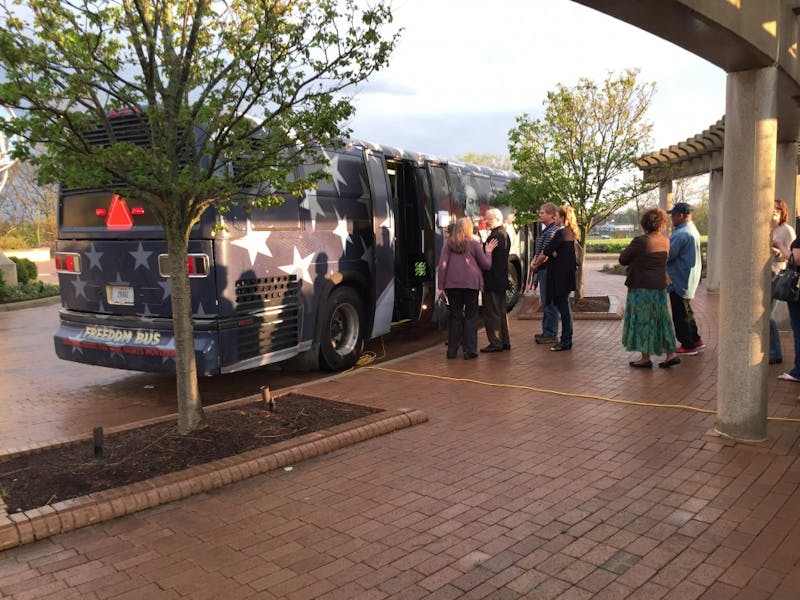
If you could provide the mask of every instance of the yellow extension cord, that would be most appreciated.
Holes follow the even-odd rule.
[[[530,386],[514,384],[494,383],[468,378],[453,377],[408,371],[370,365],[376,360],[385,357],[386,353],[382,336],[381,341],[383,353],[381,357],[377,357],[374,352],[366,352],[361,355],[356,364],[352,369],[363,368],[417,377],[475,384],[483,386],[523,390],[566,397],[580,398],[633,406],[663,408],[686,410],[707,414],[717,414],[716,410],[704,409],[683,404],[667,404],[635,401],[611,398],[590,394],[586,394],[563,392]],[[800,418],[778,417],[767,417],[767,421],[784,422],[800,422]]]

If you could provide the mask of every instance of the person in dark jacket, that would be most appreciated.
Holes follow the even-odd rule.
[[[491,267],[483,272],[484,284],[482,298],[485,329],[489,344],[480,351],[486,353],[499,352],[510,349],[510,342],[507,318],[507,302],[506,291],[508,284],[508,260],[510,249],[510,239],[504,227],[502,214],[499,209],[493,208],[486,211],[485,220],[491,231],[486,241],[497,240],[497,244],[491,256]]]
[[[546,301],[547,295],[547,258],[542,251],[553,237],[557,228],[555,220],[558,209],[552,202],[546,202],[539,208],[538,219],[545,227],[535,241],[534,256],[530,264],[530,273],[528,286],[535,285],[534,281],[538,282],[543,315],[542,322],[542,333],[533,335],[536,344],[551,344],[557,341],[558,313],[554,305],[548,305]]]
[[[557,210],[555,221],[558,228],[550,241],[543,250],[543,254],[547,257],[547,274],[546,303],[555,307],[561,315],[561,339],[549,349],[554,352],[565,351],[572,349],[573,321],[569,297],[571,293],[577,289],[576,275],[577,263],[575,248],[575,244],[577,237],[577,224],[572,207],[564,205]]]
[[[450,307],[447,358],[453,358],[457,356],[459,345],[463,346],[463,359],[477,359],[478,295],[483,286],[483,271],[491,266],[491,255],[497,244],[497,240],[489,240],[484,247],[473,234],[473,224],[470,218],[460,218],[443,246],[437,272],[439,294],[445,293]]]
[[[638,360],[629,362],[631,367],[652,368],[651,356],[666,353],[666,360],[659,363],[659,367],[666,368],[679,364],[681,360],[676,353],[677,344],[667,303],[667,292],[668,282],[666,267],[670,244],[669,239],[663,235],[667,220],[666,212],[652,207],[641,216],[640,223],[645,233],[634,238],[626,249],[619,255],[619,263],[628,267],[625,284],[628,288],[624,316],[622,341],[627,351],[641,351],[641,356]]]

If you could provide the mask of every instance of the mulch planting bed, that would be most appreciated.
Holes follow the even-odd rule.
[[[275,398],[275,411],[270,412],[263,400],[207,412],[208,427],[184,436],[178,435],[174,420],[107,435],[104,441],[102,458],[96,459],[92,439],[62,446],[42,449],[6,460],[0,457],[0,494],[7,506],[8,514],[40,507],[59,501],[125,485],[270,445],[301,435],[324,429],[376,413],[379,409],[336,402],[320,398],[291,393]]]
[[[576,312],[597,312],[601,313],[608,312],[610,307],[610,301],[608,296],[589,296],[577,300],[573,298],[570,299],[572,310]]]

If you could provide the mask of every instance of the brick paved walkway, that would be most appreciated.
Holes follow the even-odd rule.
[[[714,416],[700,412],[608,402],[597,397],[643,403],[679,403],[713,411],[715,404],[716,348],[716,298],[701,292],[694,304],[707,350],[674,369],[632,370],[622,345],[620,321],[575,321],[575,346],[572,352],[554,353],[531,342],[539,323],[512,319],[512,351],[468,361],[446,360],[441,347],[372,369],[364,369],[305,389],[309,393],[386,407],[416,407],[428,412],[429,423],[387,435],[296,465],[291,472],[278,471],[155,509],[18,548],[0,554],[0,596],[14,598],[228,598],[643,598],[787,598],[800,598],[800,465],[797,445],[800,422],[769,422],[769,442],[759,445],[737,444],[712,435]],[[800,418],[799,385],[774,380],[781,367],[770,367],[770,416]],[[598,275],[593,284],[620,287],[621,278]],[[790,336],[784,337],[785,358],[791,358]],[[490,383],[514,384],[521,387],[490,387]]]

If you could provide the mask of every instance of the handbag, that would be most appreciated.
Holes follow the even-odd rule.
[[[441,292],[437,297],[433,305],[431,320],[438,325],[437,326],[440,331],[447,330],[449,322],[449,303],[445,292]],[[449,260],[442,279],[443,284],[446,280],[446,276],[449,269]]]
[[[449,306],[447,298],[445,294],[440,294],[437,298],[433,306],[432,317],[433,322],[437,324],[439,330],[446,330],[448,326],[449,316]]]
[[[771,293],[773,299],[792,302],[796,302],[800,301],[800,275],[795,268],[793,257],[791,255],[787,267],[774,276],[772,283],[772,288]]]

